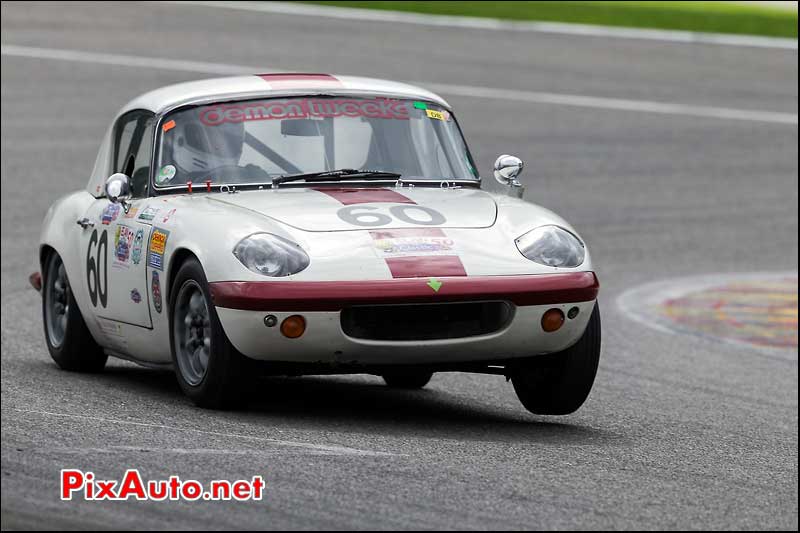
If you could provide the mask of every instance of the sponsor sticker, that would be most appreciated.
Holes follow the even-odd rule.
[[[118,216],[121,209],[120,205],[111,203],[102,211],[101,221],[103,225],[108,225],[112,222],[116,220]]]
[[[445,119],[443,112],[429,109],[426,109],[426,115],[430,118],[444,121]]]
[[[160,169],[155,179],[157,184],[161,185],[171,180],[175,176],[176,172],[176,167],[172,165],[166,165]]]
[[[133,243],[133,249],[132,247],[131,257],[134,265],[138,265],[140,262],[142,253],[144,233],[143,229],[139,229],[136,233]]]
[[[456,243],[440,228],[405,228],[392,230],[375,230],[369,231],[373,244],[373,249],[376,256],[384,259],[393,278],[428,278],[428,286],[435,292],[439,292],[442,282],[428,276],[465,276],[466,272],[460,259]]]
[[[147,266],[159,270],[164,270],[164,257],[169,231],[157,228],[154,228],[150,240],[148,250],[148,257]]]
[[[135,218],[136,215],[138,211],[138,207],[133,206],[128,209],[128,211],[124,216],[124,218]]]
[[[131,251],[135,237],[135,233],[133,229],[125,225],[119,224],[116,229],[115,233],[114,248],[114,261],[112,267],[127,268],[131,253]]]
[[[373,239],[373,245],[380,256],[384,258],[432,255],[453,255],[457,253],[454,241],[449,237],[432,235],[400,236],[395,232],[376,232],[371,232]]]
[[[162,310],[162,297],[160,285],[160,277],[158,272],[154,270],[152,273],[152,291],[153,303],[155,310],[160,314]]]
[[[163,132],[166,132],[170,130],[175,127],[176,124],[174,120],[171,120],[163,124],[162,129]]]
[[[144,209],[139,215],[138,220],[148,221],[152,221],[161,209],[151,206]]]
[[[130,295],[132,301],[137,304],[141,302],[141,295],[139,291],[135,288],[131,290]]]

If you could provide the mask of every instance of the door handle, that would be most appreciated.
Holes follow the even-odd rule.
[[[88,227],[94,227],[95,223],[87,218],[85,217],[78,220],[77,219],[77,224],[81,226],[84,230]]]

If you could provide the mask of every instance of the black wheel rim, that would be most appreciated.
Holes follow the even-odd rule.
[[[182,377],[189,384],[195,386],[201,383],[207,371],[211,350],[211,337],[210,316],[204,295],[199,285],[194,280],[188,280],[180,287],[176,300],[173,318],[173,337],[177,363]]]
[[[45,299],[45,320],[49,343],[56,348],[60,348],[66,335],[67,325],[70,308],[69,304],[70,298],[70,288],[63,262],[57,255],[50,263],[46,276]]]

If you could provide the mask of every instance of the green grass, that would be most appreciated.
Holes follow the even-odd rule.
[[[650,1],[432,1],[322,1],[306,3],[435,14],[485,17],[514,20],[529,20],[692,31],[699,32],[742,34],[798,38],[798,19],[796,10],[778,8],[767,5],[740,4],[726,2]]]

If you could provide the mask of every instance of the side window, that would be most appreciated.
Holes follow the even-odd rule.
[[[117,126],[114,163],[113,173],[124,172],[128,156],[130,154],[131,144],[137,125],[137,117],[129,114],[121,118]]]
[[[149,180],[153,143],[154,119],[149,117],[144,122],[139,144],[134,161],[133,170],[130,175],[132,179],[133,195],[135,198],[146,197],[149,191]]]
[[[118,120],[115,132],[114,157],[114,165],[113,172],[123,172],[131,178],[132,191],[134,199],[147,196],[149,183],[150,163],[152,152],[154,117],[152,113],[145,111],[132,111],[124,115]]]

